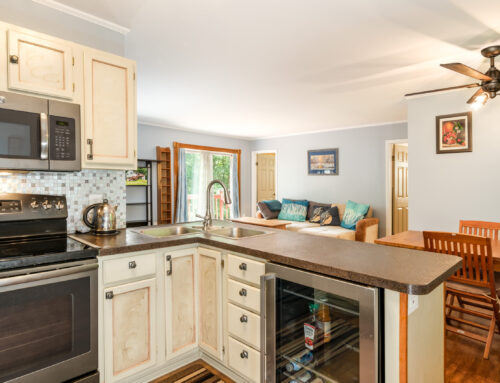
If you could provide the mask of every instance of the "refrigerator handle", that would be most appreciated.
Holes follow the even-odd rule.
[[[260,289],[261,311],[261,383],[275,383],[276,377],[276,273],[268,273],[260,276]]]

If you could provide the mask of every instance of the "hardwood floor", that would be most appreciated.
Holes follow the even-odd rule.
[[[176,370],[151,382],[152,383],[234,383],[234,381],[218,371],[203,361],[202,360],[198,360]]]

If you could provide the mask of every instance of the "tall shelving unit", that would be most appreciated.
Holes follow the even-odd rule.
[[[127,185],[127,198],[132,194],[138,194],[130,191],[139,188],[144,188],[144,200],[140,201],[128,202],[126,204],[127,207],[132,206],[143,206],[145,210],[145,219],[139,219],[127,220],[126,225],[127,227],[148,226],[153,225],[153,191],[152,193],[153,185],[153,164],[157,161],[155,160],[138,159],[138,167],[147,168],[147,185]],[[129,217],[129,213],[127,210],[127,218]],[[135,189],[128,189],[133,188]]]
[[[172,205],[172,182],[171,173],[172,169],[171,164],[171,153],[170,148],[157,146],[156,150],[157,156],[157,200],[157,216],[158,224],[169,224],[173,222]]]

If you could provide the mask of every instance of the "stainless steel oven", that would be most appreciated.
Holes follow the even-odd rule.
[[[18,383],[39,382],[53,383],[70,381],[90,383],[98,383],[97,320],[97,271],[98,265],[96,259],[85,260],[41,266],[32,268],[9,270],[0,273],[0,382]]]
[[[0,169],[19,170],[28,170],[77,171],[81,169],[80,146],[80,105],[6,92],[0,92]]]
[[[380,366],[380,330],[379,289],[360,285],[276,264],[268,263],[266,267],[266,274],[261,277],[261,382],[271,383],[296,381],[301,382],[351,382],[370,383],[383,381]]]

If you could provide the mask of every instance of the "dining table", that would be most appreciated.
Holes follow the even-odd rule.
[[[423,231],[411,230],[403,232],[377,239],[375,241],[376,244],[410,249],[421,250],[425,250],[423,234]],[[491,243],[492,247],[492,251],[494,270],[496,272],[500,272],[500,239],[492,239]]]

